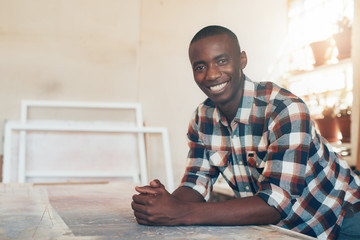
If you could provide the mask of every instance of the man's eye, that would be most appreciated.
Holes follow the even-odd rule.
[[[221,59],[217,62],[221,65],[223,65],[227,63],[229,61],[226,59]]]
[[[204,69],[206,67],[202,65],[198,65],[200,66],[197,66],[193,69],[196,71],[200,71]]]

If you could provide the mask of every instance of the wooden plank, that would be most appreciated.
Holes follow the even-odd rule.
[[[46,190],[42,188],[33,188],[32,185],[15,184],[13,185],[0,185],[0,239],[4,240],[11,239],[60,239],[64,236],[72,237],[73,235],[67,225],[63,222],[61,217],[55,212],[50,204],[49,204]]]
[[[88,184],[107,184],[110,182],[108,181],[90,181],[86,182],[82,181],[67,181],[65,182],[51,182],[37,183],[33,183],[33,186],[41,186],[58,185],[71,185]]]
[[[314,239],[309,237],[271,225],[265,226],[176,226],[172,227],[162,226],[158,227],[141,225],[137,224],[130,205],[135,192],[133,183],[116,183],[112,182],[108,184],[71,184],[42,186],[44,185],[20,184],[0,185],[0,239],[65,239],[88,240],[99,239],[103,240],[114,239],[220,239],[270,239],[277,240]]]

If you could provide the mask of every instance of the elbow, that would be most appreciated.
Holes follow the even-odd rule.
[[[268,224],[278,224],[282,218],[281,215],[277,209],[273,208],[274,212],[270,215],[273,215],[269,218],[272,219],[269,221],[272,221]]]

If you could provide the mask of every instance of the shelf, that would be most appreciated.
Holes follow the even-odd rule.
[[[316,67],[310,70],[305,71],[307,70],[301,71],[288,73],[289,76],[287,78],[288,80],[291,79],[291,82],[295,81],[308,76],[309,75],[313,75],[318,73],[321,74],[325,72],[335,71],[340,69],[341,70],[351,67],[352,69],[352,60],[351,58],[347,58],[347,59],[342,60],[337,63],[332,64],[328,64]]]
[[[348,103],[351,105],[352,100],[353,78],[353,73],[352,58],[347,58],[335,64],[332,64],[320,66],[308,71],[299,73],[295,73],[289,76],[286,81],[287,88],[296,95],[304,99],[308,106],[315,106],[319,107],[319,103],[322,106],[330,106],[337,105],[340,98],[342,103]],[[311,99],[311,102],[307,102],[306,99]],[[317,110],[315,114],[318,114]]]

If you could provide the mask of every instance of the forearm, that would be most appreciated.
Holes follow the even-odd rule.
[[[238,225],[261,224],[272,224],[277,223],[280,219],[280,215],[276,209],[268,205],[264,200],[257,196],[255,196],[221,202],[205,202],[203,196],[193,189],[186,187],[180,187],[171,194],[167,192],[163,185],[159,182],[152,181],[149,186],[135,188],[140,194],[133,195],[132,207],[138,223],[149,225]]]
[[[203,196],[196,191],[188,187],[180,187],[174,191],[171,195],[178,200],[184,202],[205,202]]]
[[[207,203],[191,202],[186,203],[185,211],[188,213],[183,215],[179,222],[180,224],[189,225],[230,225],[273,224],[277,223],[281,219],[279,212],[274,208],[268,205],[264,200],[256,196],[246,198],[230,200],[222,202]]]

